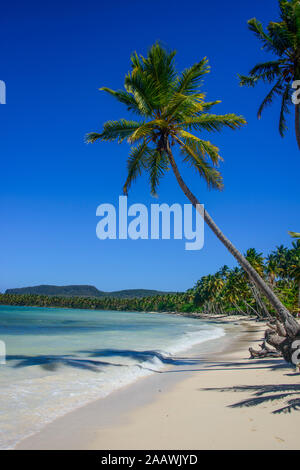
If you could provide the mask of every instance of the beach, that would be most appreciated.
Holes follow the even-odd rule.
[[[116,391],[105,398],[96,401],[71,412],[47,425],[42,430],[18,444],[16,449],[153,449],[295,449],[299,449],[299,440],[297,434],[299,418],[297,411],[273,414],[287,403],[282,399],[271,400],[267,397],[278,395],[283,390],[300,392],[299,374],[281,359],[271,359],[249,360],[248,346],[257,347],[265,331],[265,324],[248,318],[229,317],[225,318],[217,317],[213,322],[220,322],[226,331],[226,337],[206,342],[206,347],[200,355],[196,345],[185,354],[177,356],[177,363],[167,367],[163,370],[139,380],[133,384]],[[248,401],[248,406],[236,405],[244,401]],[[249,401],[254,398],[260,400],[259,404]],[[297,398],[298,394],[287,398]]]
[[[300,0],[271,0],[228,2],[162,1],[157,5],[144,2],[32,2],[5,2],[1,9],[3,39],[0,87],[2,177],[1,188],[2,229],[0,233],[2,275],[0,279],[0,450],[83,450],[82,458],[93,455],[98,465],[127,464],[128,460],[105,460],[107,455],[135,455],[135,463],[193,465],[181,456],[202,456],[204,450],[300,450],[300,183]],[[179,459],[139,460],[138,455],[152,454],[178,454]],[[45,459],[45,453],[13,452],[19,458],[27,454],[31,460]]]
[[[0,306],[0,337],[6,346],[6,362],[1,366],[0,383],[0,449],[11,449],[23,439],[33,435],[58,418],[99,399],[107,397],[114,392],[138,381],[140,378],[158,374],[167,367],[174,365],[187,366],[191,360],[178,360],[178,356],[195,345],[201,350],[209,345],[214,348],[215,344],[211,341],[224,338],[225,332],[222,326],[216,323],[180,315],[155,313],[102,311],[75,309],[7,306]]]

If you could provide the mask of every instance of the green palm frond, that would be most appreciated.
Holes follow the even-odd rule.
[[[102,133],[91,133],[87,134],[86,138],[86,142],[92,143],[99,139],[103,141],[112,141],[117,140],[120,144],[124,139],[128,138],[143,124],[135,121],[131,121],[123,119],[118,120],[120,121],[108,121],[104,124]]]
[[[240,82],[240,86],[254,87],[258,82],[259,78],[258,76],[249,76],[238,74],[238,77]]]
[[[184,162],[189,163],[191,167],[193,167],[205,180],[207,184],[209,189],[216,189],[220,190],[223,189],[223,179],[219,171],[218,171],[207,162],[204,157],[203,152],[204,149],[195,140],[191,139],[181,139],[183,140],[177,138],[178,144],[179,142],[181,148],[181,152],[184,158]]]
[[[106,87],[103,87],[98,90],[103,91],[104,91],[115,97],[118,101],[126,105],[128,111],[132,111],[136,113],[140,114],[140,109],[133,95],[123,90],[117,90],[115,91],[111,89]]]
[[[133,94],[141,109],[145,116],[150,116],[154,110],[166,105],[172,94],[176,81],[176,75],[174,65],[175,50],[169,53],[156,42],[150,49],[146,58],[135,53],[131,56],[132,66],[132,72],[128,73],[125,79],[125,88],[128,92]]]
[[[170,95],[171,95],[173,91],[172,89],[176,82],[176,74],[174,66],[174,58],[176,54],[176,51],[169,52],[160,46],[159,42],[156,42],[150,49],[146,58],[142,58],[143,67],[142,68],[144,74],[153,78],[156,90],[160,98],[161,105],[166,104]]]
[[[271,104],[276,96],[280,95],[282,91],[282,79],[280,78],[275,84],[270,91],[266,96],[259,107],[257,114],[258,119],[260,119],[262,114],[262,112],[265,108],[267,106]]]
[[[90,132],[85,135],[85,142],[88,143],[93,143],[97,141],[97,140],[101,140],[101,133],[94,132]]]
[[[201,144],[200,144],[203,151],[210,159],[214,165],[219,165],[220,161],[223,161],[223,158],[219,155],[219,151],[218,147],[214,146],[210,141],[201,140]]]
[[[287,84],[284,92],[282,95],[281,108],[279,122],[279,130],[281,137],[284,137],[284,132],[288,129],[286,121],[286,115],[289,114],[289,104],[291,100],[291,93],[289,84]]]
[[[186,95],[179,93],[175,93],[168,103],[163,112],[162,116],[169,121],[178,119],[178,117],[180,121],[185,115],[187,117],[200,112],[204,109],[203,105],[205,96],[205,94],[198,93],[193,95]]]
[[[136,179],[136,178],[142,174],[142,170],[146,167],[147,158],[151,150],[147,146],[145,140],[144,142],[135,147],[132,147],[128,158],[127,165],[127,177],[125,183],[123,187],[123,192],[126,196],[129,188],[132,184]]]
[[[182,94],[188,94],[195,93],[199,88],[202,82],[202,79],[205,74],[209,73],[210,69],[207,58],[205,57],[198,63],[197,63],[183,71],[179,79],[178,86],[176,89],[176,92]]]
[[[155,109],[157,99],[155,85],[153,79],[145,80],[141,73],[128,73],[125,78],[124,86],[127,92],[133,95],[138,105],[141,114],[147,117],[152,115],[154,107]]]
[[[272,46],[276,49],[276,53],[280,56],[284,55],[285,51],[291,47],[294,41],[294,36],[287,28],[284,21],[280,23],[274,22],[270,22],[268,26],[268,30],[269,34],[272,39]]]
[[[299,238],[300,240],[300,233],[289,231],[291,232],[288,232],[291,237],[294,238]]]
[[[202,115],[194,117],[188,118],[183,122],[183,127],[190,129],[210,131],[221,131],[224,127],[228,127],[232,129],[236,129],[240,127],[247,122],[245,120],[242,116],[238,116],[234,114],[220,115],[216,115],[203,113]]]
[[[287,62],[284,58],[279,60],[266,62],[257,64],[250,72],[250,77],[256,77],[264,82],[270,83],[280,76],[284,70],[284,67]]]
[[[300,11],[300,7],[299,0],[279,0],[279,5],[281,14],[280,15],[281,20],[285,23],[288,30],[296,34],[299,29]]]
[[[203,110],[207,112],[208,111],[214,106],[221,103],[221,100],[215,100],[217,101],[207,102],[203,102],[202,104]]]
[[[166,153],[155,149],[150,152],[147,164],[148,173],[149,173],[150,188],[152,196],[157,197],[157,191],[160,181],[164,174],[169,168],[169,162]]]
[[[285,72],[285,68],[284,67],[287,61],[283,59],[284,60],[271,61],[257,64],[254,68],[250,70],[249,76],[239,75],[238,76],[240,80],[240,85],[243,86],[253,87],[260,81],[267,83],[272,83],[276,78],[280,78]]]
[[[149,136],[152,136],[154,130],[159,130],[168,128],[167,127],[167,122],[162,119],[155,119],[155,120],[144,123],[141,124],[132,134],[128,139],[128,143],[133,143],[141,139],[141,138],[145,138]]]
[[[221,160],[223,160],[221,156],[219,154],[219,149],[208,141],[205,141],[197,137],[190,133],[183,130],[180,131],[180,136],[187,142],[194,143],[194,145],[198,147],[198,151],[202,154],[204,158],[207,156],[210,158],[214,165],[218,165]]]
[[[141,59],[137,53],[136,51],[132,53],[130,57],[131,63],[132,74],[134,74],[140,69],[142,65],[141,64],[142,60]]]
[[[275,47],[273,46],[271,37],[267,34],[265,32],[261,22],[256,19],[257,18],[253,18],[248,21],[248,24],[249,30],[253,32],[257,38],[261,41],[263,45],[262,48],[265,48],[274,52],[275,51]]]
[[[274,60],[256,64],[251,70],[250,73],[251,75],[262,74],[269,72],[273,75],[270,78],[274,79],[280,72],[281,70],[281,66],[285,64],[287,60],[283,59],[277,59],[279,60]]]

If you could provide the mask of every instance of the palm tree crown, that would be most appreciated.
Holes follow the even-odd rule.
[[[248,249],[245,255],[246,258],[249,262],[259,274],[263,277],[264,267],[264,258],[262,254],[263,253],[258,253],[255,248],[251,248],[249,249]]]
[[[126,194],[132,183],[144,171],[148,172],[152,195],[156,194],[160,179],[169,168],[170,163],[167,150],[168,146],[178,145],[184,161],[192,166],[206,181],[209,187],[221,189],[223,185],[221,173],[216,169],[221,159],[219,149],[208,141],[194,135],[190,131],[220,131],[224,126],[235,130],[245,123],[245,119],[234,114],[218,115],[208,113],[210,108],[221,101],[205,102],[205,94],[200,90],[203,76],[209,72],[208,60],[204,58],[180,74],[176,71],[174,62],[175,52],[168,52],[157,43],[151,47],[147,57],[139,56],[135,52],[131,57],[131,70],[125,77],[124,90],[115,91],[105,87],[101,89],[112,95],[140,118],[138,121],[134,120],[121,119],[117,121],[109,121],[105,123],[101,133],[89,133],[86,138],[87,142],[118,140],[119,144],[125,140],[132,146],[128,160],[128,175],[122,191]]]
[[[292,82],[300,79],[300,0],[279,0],[280,14],[280,20],[277,22],[270,22],[266,32],[261,23],[255,18],[248,20],[249,28],[262,43],[262,48],[277,56],[277,59],[257,64],[250,71],[248,76],[239,75],[241,86],[254,86],[260,81],[274,85],[261,104],[258,110],[258,118],[261,118],[262,112],[267,105],[271,104],[277,96],[281,97],[281,107],[279,121],[279,131],[282,137],[287,129],[287,115],[292,104]],[[299,147],[300,149],[299,104],[296,108],[296,134]]]

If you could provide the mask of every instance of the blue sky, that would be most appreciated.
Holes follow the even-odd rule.
[[[200,251],[184,251],[184,241],[177,240],[129,241],[119,240],[101,241],[96,238],[96,207],[103,202],[113,203],[117,201],[125,178],[128,146],[111,143],[86,145],[83,138],[86,132],[100,130],[104,121],[128,116],[126,110],[106,94],[97,90],[101,85],[119,89],[129,68],[129,56],[135,50],[144,54],[156,39],[177,52],[176,63],[180,71],[207,55],[213,68],[204,85],[208,100],[222,99],[222,103],[215,108],[216,113],[234,112],[245,116],[249,124],[242,131],[205,136],[220,147],[224,162],[221,168],[226,184],[222,193],[208,191],[204,182],[188,169],[182,169],[185,179],[225,233],[243,251],[252,246],[265,254],[281,243],[290,244],[288,230],[299,230],[300,191],[299,187],[300,159],[293,131],[293,114],[290,120],[290,130],[284,140],[278,134],[279,101],[267,110],[259,122],[256,117],[257,108],[268,88],[263,86],[253,90],[239,87],[236,73],[246,73],[255,63],[270,56],[259,49],[259,44],[247,28],[246,21],[254,15],[265,23],[277,17],[277,0],[216,1],[212,2],[166,0],[101,2],[97,1],[73,2],[55,0],[46,4],[39,2],[6,2],[1,8],[1,56],[0,79],[7,83],[7,105],[0,105],[1,207],[1,266],[0,289],[40,284],[92,284],[102,290],[115,290],[129,288],[148,288],[180,291],[189,288],[203,275],[215,271],[223,264],[234,265],[232,257],[209,230],[205,230],[205,247]],[[187,203],[171,173],[162,181],[158,201],[151,198],[147,181],[143,178],[132,188],[128,203]]]

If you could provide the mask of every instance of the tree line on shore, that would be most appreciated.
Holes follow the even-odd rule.
[[[138,298],[86,297],[70,297],[24,294],[0,294],[0,304],[5,305],[51,307],[103,310],[159,312],[171,312],[221,314],[241,314],[252,315],[262,319],[275,317],[276,313],[266,298],[262,296],[254,284],[250,280],[242,268],[223,266],[214,274],[207,275],[198,280],[194,287],[183,293],[176,293]],[[294,316],[300,313],[300,240],[295,240],[290,248],[281,245],[265,258],[253,248],[247,250],[245,257],[253,267],[275,291],[282,302]]]

